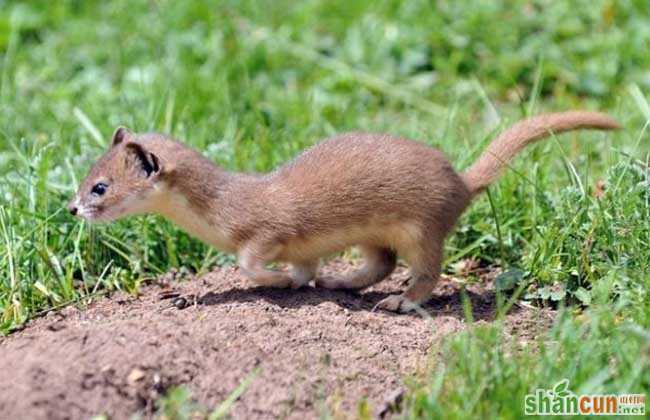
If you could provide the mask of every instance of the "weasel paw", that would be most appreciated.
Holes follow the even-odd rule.
[[[304,287],[308,287],[309,285],[309,281],[305,282],[301,281],[298,281],[294,279],[293,278],[290,284],[291,289],[298,290],[296,289],[300,289]]]
[[[340,279],[332,277],[325,277],[316,279],[316,286],[325,288],[330,289],[346,289],[346,283]]]
[[[267,285],[271,287],[272,288],[279,289],[283,289],[294,288],[293,284],[294,283],[289,280],[285,280],[287,281],[280,281]]]
[[[402,313],[406,313],[416,308],[417,304],[411,301],[402,295],[391,295],[377,303],[373,309],[373,312],[380,309],[392,312]]]

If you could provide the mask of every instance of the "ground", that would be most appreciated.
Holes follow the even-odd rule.
[[[336,414],[337,399],[327,395],[338,388],[341,413],[367,394],[375,411],[405,383],[404,418],[523,418],[525,396],[568,379],[571,391],[605,394],[650,393],[650,119],[650,9],[646,1],[570,0],[482,1],[275,0],[271,1],[132,0],[0,1],[0,252],[0,417],[45,417],[71,413],[84,418],[110,407],[119,419],[139,408],[150,417],[156,402],[170,401],[168,386],[186,383],[204,410],[211,410],[259,365],[259,371],[232,410],[239,415],[253,409],[320,413],[321,407],[305,407],[307,397]],[[137,290],[142,281],[183,266],[202,273],[231,260],[155,216],[129,218],[106,226],[92,226],[70,216],[64,208],[93,162],[107,150],[113,130],[122,124],[137,132],[159,131],[180,139],[228,171],[269,172],[324,138],[347,131],[381,132],[414,139],[441,149],[459,171],[471,165],[495,133],[527,115],[574,109],[598,110],[616,117],[625,128],[608,134],[585,131],[562,135],[526,149],[484,196],[474,202],[445,243],[445,270],[454,274],[457,261],[471,258],[486,266],[502,266],[512,286],[526,286],[505,322],[492,322],[495,300],[490,288],[471,287],[477,325],[466,329],[457,280],[443,281],[427,309],[433,320],[368,312],[381,293],[399,290],[399,277],[363,295],[312,290],[275,292],[256,289],[225,269],[196,280],[172,284],[180,293],[215,296],[185,310],[165,309],[156,283]],[[559,307],[550,330],[537,313],[524,309],[533,303]],[[84,308],[59,308],[72,302],[86,302],[94,292],[113,294]],[[322,334],[322,345],[308,340]]]
[[[373,306],[389,293],[397,292],[408,276],[402,267],[387,281],[363,293],[307,288],[299,290],[273,290],[257,287],[242,277],[236,267],[218,268],[206,275],[170,284],[168,275],[143,288],[138,296],[118,293],[95,301],[83,309],[69,307],[32,322],[23,330],[4,339],[0,346],[0,369],[10,381],[0,381],[0,411],[9,418],[53,419],[60,418],[85,418],[104,413],[115,419],[127,418],[138,411],[148,418],[155,413],[157,400],[173,385],[186,385],[201,407],[216,407],[252,372],[255,377],[231,410],[235,418],[312,418],[324,413],[341,414],[354,412],[364,398],[376,416],[405,387],[404,380],[424,370],[442,337],[467,328],[461,302],[461,288],[448,277],[439,283],[430,302],[425,305],[426,314],[399,315],[372,311]],[[554,312],[515,306],[505,318],[506,330],[524,340],[532,339],[550,325]],[[495,316],[495,295],[489,282],[467,288],[476,323],[490,322]],[[178,310],[164,297],[177,294],[196,303]],[[350,270],[347,263],[338,260],[330,263],[324,271]]]

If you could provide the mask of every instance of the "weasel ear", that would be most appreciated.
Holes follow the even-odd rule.
[[[135,142],[130,142],[125,145],[127,153],[127,164],[135,165],[136,168],[144,177],[149,178],[160,173],[161,169],[158,157],[155,154],[148,151],[140,144]]]
[[[123,126],[119,126],[114,132],[113,136],[112,137],[112,146],[115,146],[123,142],[132,136],[132,132],[125,127]]]

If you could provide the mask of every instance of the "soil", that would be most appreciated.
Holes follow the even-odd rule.
[[[405,379],[425,370],[439,352],[440,339],[467,328],[462,308],[460,286],[448,277],[440,281],[430,302],[423,306],[426,313],[403,315],[371,311],[376,303],[387,295],[401,290],[408,276],[400,267],[391,279],[361,293],[310,288],[295,290],[274,290],[256,287],[242,277],[235,267],[217,269],[191,281],[171,282],[164,278],[143,288],[138,296],[119,293],[95,300],[81,310],[72,306],[32,322],[27,328],[0,341],[0,417],[15,419],[81,419],[104,413],[111,419],[126,419],[137,413],[145,418],[156,416],[157,401],[171,386],[186,385],[199,407],[217,407],[254,371],[252,381],[229,411],[234,418],[316,418],[327,412],[341,418],[356,412],[359,402],[365,400],[375,416],[386,410],[389,400],[399,400]],[[505,319],[506,331],[528,341],[547,329],[554,315],[551,311],[514,306]],[[495,317],[495,295],[489,281],[466,289],[473,308],[474,323],[490,322]],[[324,271],[339,272],[353,268],[338,259],[327,266]],[[177,293],[191,305],[180,310],[181,302],[163,298]]]

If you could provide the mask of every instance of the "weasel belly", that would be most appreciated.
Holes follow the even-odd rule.
[[[394,249],[402,248],[417,241],[421,234],[421,228],[417,223],[410,221],[394,221],[390,223],[371,222],[364,224],[348,225],[322,232],[307,233],[303,236],[290,238],[286,243],[279,259],[283,261],[295,261],[312,260],[339,252],[351,246],[363,244],[372,245]]]

